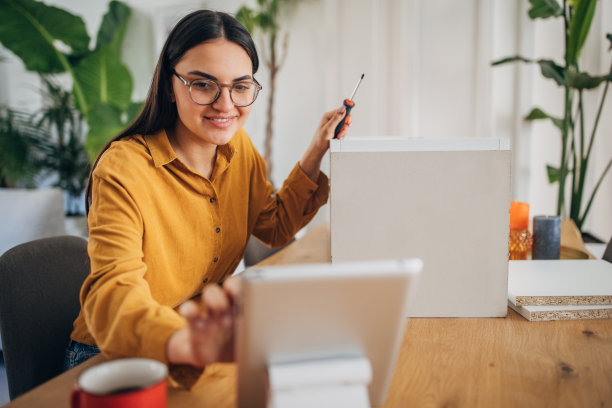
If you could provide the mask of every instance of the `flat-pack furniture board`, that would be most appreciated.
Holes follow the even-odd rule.
[[[378,137],[365,139],[331,140],[330,157],[331,192],[330,205],[330,236],[332,262],[338,262],[415,257],[424,260],[424,268],[419,287],[408,311],[410,317],[501,317],[507,315],[508,249],[511,155],[507,141],[493,138],[407,139]]]

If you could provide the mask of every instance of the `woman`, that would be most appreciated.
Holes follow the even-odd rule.
[[[233,317],[231,308],[237,289],[236,278],[229,278],[239,263],[251,233],[273,247],[286,244],[298,230],[309,222],[328,197],[328,179],[318,170],[336,126],[344,115],[344,107],[325,114],[308,148],[276,195],[266,177],[265,163],[242,128],[261,87],[253,77],[259,65],[253,40],[243,26],[229,14],[210,11],[197,11],[183,18],[170,33],[158,61],[148,96],[140,115],[131,126],[109,143],[96,160],[89,181],[87,196],[91,273],[80,290],[81,311],[75,322],[66,357],[66,368],[72,367],[101,351],[109,358],[133,356],[153,358],[170,364],[172,377],[188,387],[208,363],[233,360]],[[201,301],[186,301],[201,293]],[[223,286],[206,284],[222,282]]]

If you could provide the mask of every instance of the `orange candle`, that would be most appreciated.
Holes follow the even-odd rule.
[[[510,229],[519,229],[521,230],[528,229],[529,225],[529,204],[522,202],[512,201],[510,204]]]

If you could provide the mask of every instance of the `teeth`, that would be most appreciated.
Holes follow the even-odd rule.
[[[213,118],[210,120],[217,122],[224,123],[229,121],[231,119],[227,118]]]

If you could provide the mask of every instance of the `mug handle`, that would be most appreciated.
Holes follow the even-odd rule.
[[[80,408],[80,395],[81,391],[79,387],[75,386],[72,391],[71,396],[70,408]]]

